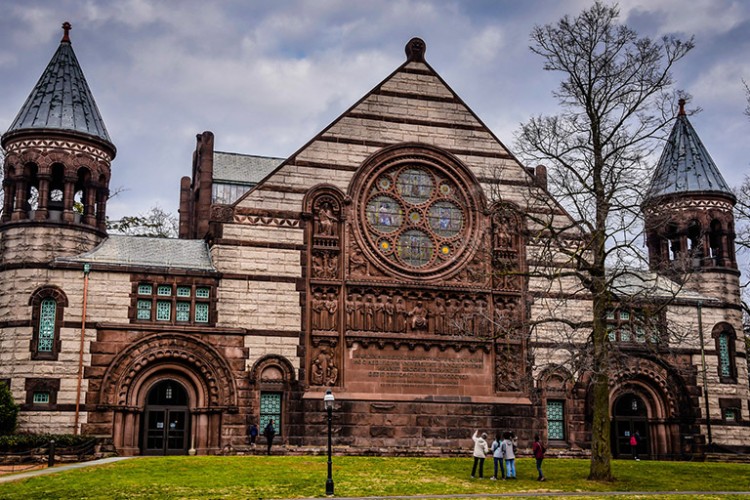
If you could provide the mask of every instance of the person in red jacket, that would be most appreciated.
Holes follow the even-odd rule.
[[[534,442],[532,446],[532,450],[533,454],[536,459],[536,467],[538,471],[538,481],[546,481],[542,471],[542,464],[546,450],[546,448],[541,444],[539,435],[537,434],[534,438]]]

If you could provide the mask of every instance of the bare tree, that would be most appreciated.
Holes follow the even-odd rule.
[[[164,210],[158,206],[154,206],[145,214],[140,214],[136,216],[126,216],[118,220],[113,221],[109,220],[107,225],[110,232],[134,236],[173,238],[177,237],[178,229],[178,221],[175,215]]]
[[[563,78],[559,88],[553,93],[562,109],[558,115],[534,117],[522,125],[517,137],[517,148],[521,157],[529,162],[546,164],[549,169],[549,190],[554,199],[560,200],[569,217],[557,215],[535,220],[533,230],[543,247],[540,251],[558,270],[547,278],[572,283],[573,292],[582,291],[591,297],[592,309],[589,317],[573,317],[559,314],[550,306],[548,321],[563,324],[571,332],[583,333],[588,337],[586,355],[591,372],[593,397],[592,452],[589,480],[612,480],[610,435],[609,384],[614,355],[607,325],[607,316],[613,305],[627,295],[617,289],[637,275],[630,270],[645,260],[637,244],[641,233],[640,212],[652,157],[674,114],[671,69],[693,46],[692,40],[682,41],[670,36],[657,40],[639,37],[635,31],[618,23],[619,8],[598,2],[574,18],[565,16],[555,24],[535,27],[531,35],[531,51],[543,58],[545,70],[560,72]],[[560,208],[540,198],[534,203],[547,205],[547,213],[560,213]]]

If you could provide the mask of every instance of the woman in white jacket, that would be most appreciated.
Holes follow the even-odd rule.
[[[471,477],[475,478],[477,466],[479,464],[479,478],[483,480],[483,468],[486,455],[489,451],[488,445],[486,440],[487,436],[487,433],[482,433],[481,437],[478,437],[478,430],[476,430],[472,437],[474,444],[474,449],[473,453],[474,461]]]

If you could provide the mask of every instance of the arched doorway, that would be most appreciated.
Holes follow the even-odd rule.
[[[149,390],[143,415],[141,455],[184,455],[188,453],[190,416],[188,405],[189,401],[187,392],[181,384],[173,380],[167,379],[157,383]]]
[[[631,436],[638,434],[638,457],[648,457],[650,453],[649,424],[648,411],[645,402],[639,395],[629,392],[622,395],[614,402],[611,435],[613,456],[617,458],[631,456],[632,450],[630,443]]]

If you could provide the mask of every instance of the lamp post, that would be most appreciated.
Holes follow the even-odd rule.
[[[334,496],[334,483],[332,477],[332,462],[331,458],[332,452],[332,416],[333,406],[335,399],[331,390],[329,388],[324,395],[324,404],[327,412],[328,434],[328,454],[327,469],[326,492],[326,496]]]

